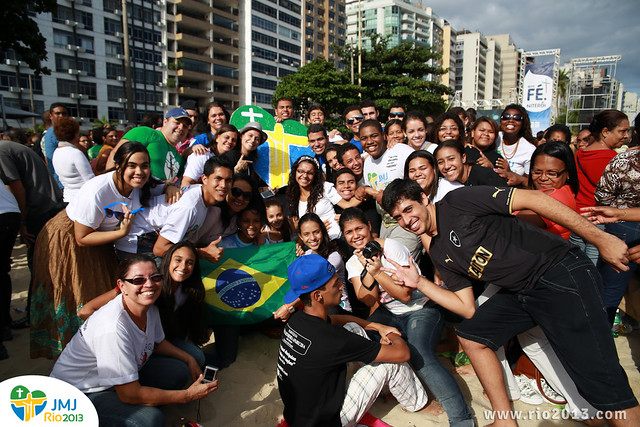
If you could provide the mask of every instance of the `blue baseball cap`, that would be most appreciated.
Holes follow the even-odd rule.
[[[333,277],[336,272],[335,267],[324,258],[316,254],[310,254],[299,257],[290,264],[287,270],[288,280],[291,288],[284,297],[284,301],[287,305],[293,302],[302,294],[308,293],[326,284]]]
[[[184,109],[180,107],[175,107],[168,111],[165,117],[167,119],[171,118],[172,117],[176,119],[186,118],[187,119],[191,120],[191,119],[188,112]]]

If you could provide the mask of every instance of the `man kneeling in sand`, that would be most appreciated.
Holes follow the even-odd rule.
[[[422,385],[407,363],[410,357],[409,348],[396,328],[368,321],[348,315],[327,315],[330,308],[340,304],[343,284],[339,280],[334,268],[327,260],[316,254],[309,254],[296,259],[288,268],[288,278],[291,288],[285,297],[285,303],[290,304],[299,297],[304,305],[304,309],[292,315],[284,331],[279,352],[277,370],[279,390],[284,404],[284,417],[289,426],[354,426],[373,404],[386,385],[405,410],[414,412],[424,407],[428,402],[428,397]],[[347,385],[347,362],[358,361],[366,364],[359,368]],[[378,332],[382,338],[379,344],[366,338],[365,329]]]

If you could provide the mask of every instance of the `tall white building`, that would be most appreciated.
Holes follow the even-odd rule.
[[[283,77],[294,72],[301,66],[302,50],[302,15],[301,2],[297,0],[280,0],[278,4],[273,0],[239,0],[239,26],[240,40],[239,44],[240,60],[240,81],[239,96],[241,105],[250,104],[259,106],[270,111],[274,91],[279,82],[279,77]]]
[[[523,50],[516,47],[509,34],[502,34],[500,35],[487,36],[487,40],[491,40],[496,42],[500,49],[501,66],[499,90],[499,94],[497,97],[505,106],[511,103],[517,103],[518,99],[518,88],[520,76],[520,63],[523,52]]]
[[[460,100],[464,108],[476,108],[487,109],[497,105],[500,97],[501,62],[501,50],[499,44],[494,40],[489,40],[479,32],[460,31],[456,37],[456,72],[455,91],[461,91]]]
[[[91,121],[104,116],[112,120],[125,120],[126,99],[124,61],[124,38],[121,0],[58,0],[55,13],[38,14],[34,18],[43,36],[47,39],[46,46],[49,58],[41,64],[52,71],[50,76],[33,77],[33,72],[20,62],[13,52],[6,52],[7,58],[4,64],[0,64],[0,90],[3,94],[5,105],[17,108],[30,109],[32,97],[35,113],[41,113],[54,102],[65,103],[69,113],[80,121],[83,128],[92,127]],[[137,112],[137,121],[146,112],[162,111],[167,102],[167,92],[162,86],[167,77],[167,59],[164,0],[149,1],[133,0],[128,3],[129,48],[131,59],[131,78],[133,111]]]
[[[411,2],[407,0],[370,0],[364,1],[346,0],[347,24],[347,44],[358,46],[359,31],[361,32],[363,48],[370,48],[370,35],[375,33],[385,36],[391,35],[389,46],[394,47],[405,41],[412,41],[416,43],[434,48],[437,52],[442,53],[444,20],[433,13],[432,9],[417,2]],[[441,66],[441,60],[430,65]],[[357,25],[361,16],[361,28]]]

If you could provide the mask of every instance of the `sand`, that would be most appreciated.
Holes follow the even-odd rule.
[[[219,389],[200,402],[200,423],[205,426],[256,426],[275,427],[282,417],[283,406],[278,392],[275,371],[279,341],[258,333],[241,337],[238,360],[230,367],[219,372]],[[10,355],[9,359],[0,361],[0,380],[20,375],[35,374],[48,375],[53,365],[53,360],[29,359],[29,329],[13,330],[14,340],[5,342]],[[392,426],[413,426],[448,425],[446,415],[435,416],[405,413],[395,401],[385,402],[380,397],[370,412]],[[622,365],[626,371],[636,396],[640,396],[640,374],[637,367],[640,362],[640,330],[615,340]],[[13,289],[12,308],[25,308],[29,278],[24,245],[15,244],[12,271]],[[482,394],[482,388],[476,375],[455,375],[473,411],[479,426],[490,424],[483,412],[490,409],[489,402]],[[554,406],[547,404],[534,406],[515,401],[512,409],[533,414],[534,420],[520,421],[520,426],[580,425],[576,422],[567,420],[544,420],[543,417],[552,417],[559,414]],[[168,426],[172,426],[182,416],[195,422],[199,404],[192,402],[184,405],[171,405],[164,408]],[[12,316],[17,319],[21,314],[12,310]],[[441,359],[445,366],[452,368],[447,360]]]

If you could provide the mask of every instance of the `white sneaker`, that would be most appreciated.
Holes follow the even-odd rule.
[[[540,384],[541,390],[542,388],[543,393],[539,393],[545,401],[553,405],[563,405],[567,403],[567,402],[564,396],[557,392],[548,384],[544,378],[542,378]],[[536,380],[531,380],[533,381],[532,385],[536,388],[536,391],[538,391],[538,386]],[[557,402],[552,402],[551,400],[547,399],[547,397],[556,401]]]
[[[520,390],[520,401],[532,405],[540,405],[545,401],[537,389],[536,385],[532,385],[532,380],[524,375],[515,376],[516,382]]]

